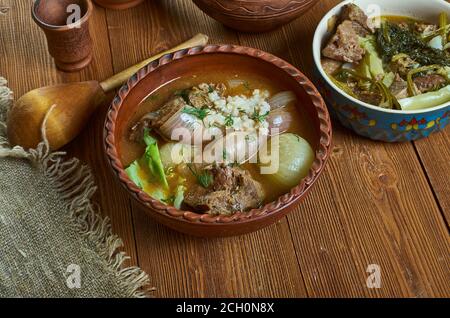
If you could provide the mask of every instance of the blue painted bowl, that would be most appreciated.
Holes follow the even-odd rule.
[[[336,118],[346,127],[353,130],[358,134],[371,139],[389,142],[401,142],[415,140],[428,136],[433,132],[441,130],[448,124],[450,115],[450,102],[432,108],[410,111],[406,111],[385,109],[365,103],[354,98],[338,88],[329,78],[323,69],[320,62],[322,47],[329,38],[328,25],[329,19],[340,13],[341,7],[347,3],[353,2],[365,10],[368,16],[395,15],[412,16],[426,21],[435,22],[440,12],[445,11],[450,13],[450,4],[442,0],[417,0],[403,1],[381,0],[357,0],[355,1],[345,1],[339,4],[326,14],[317,27],[313,42],[313,52],[315,68],[316,85],[327,103],[331,114]]]

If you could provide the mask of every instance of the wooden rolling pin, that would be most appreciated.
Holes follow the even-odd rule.
[[[64,84],[40,88],[30,91],[19,99],[9,112],[7,124],[7,135],[11,146],[20,145],[26,149],[34,148],[42,141],[41,126],[46,115],[50,108],[55,105],[48,115],[46,123],[46,133],[51,149],[56,150],[67,144],[79,134],[95,110],[104,100],[107,92],[114,90],[124,84],[133,74],[146,65],[166,54],[191,47],[207,45],[208,37],[202,34],[198,34],[191,39],[171,49],[161,53],[123,71],[102,82],[93,81]]]

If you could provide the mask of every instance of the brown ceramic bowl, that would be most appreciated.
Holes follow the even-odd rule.
[[[258,230],[275,222],[287,214],[303,199],[321,173],[329,156],[331,145],[331,125],[328,112],[322,98],[310,80],[292,65],[268,53],[255,49],[231,45],[210,45],[203,47],[197,47],[166,55],[138,71],[119,91],[112,103],[108,112],[104,130],[105,146],[106,155],[113,172],[131,196],[143,206],[146,213],[157,221],[177,231],[197,236],[229,236],[242,234]],[[251,71],[267,77],[284,85],[296,93],[301,106],[314,126],[315,141],[312,145],[316,152],[316,157],[308,176],[297,186],[289,192],[261,208],[228,216],[215,216],[187,211],[182,211],[163,204],[144,193],[128,178],[121,160],[121,150],[118,142],[121,136],[128,133],[128,124],[141,102],[153,91],[177,78],[193,74],[207,67],[214,70],[237,68],[246,72]]]
[[[131,8],[136,6],[140,4],[146,0],[93,0],[95,3],[105,8],[116,10],[123,10]]]
[[[245,32],[262,32],[270,30],[285,24],[302,15],[319,1],[313,0],[223,0],[192,0],[200,9],[213,18],[227,26],[234,29]]]

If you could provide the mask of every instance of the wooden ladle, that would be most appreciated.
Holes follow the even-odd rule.
[[[52,108],[46,119],[46,133],[51,149],[56,150],[67,144],[79,134],[96,108],[104,101],[106,93],[119,87],[141,68],[166,54],[192,47],[206,45],[208,41],[208,36],[199,33],[191,39],[173,48],[139,63],[125,70],[102,82],[92,81],[63,84],[40,88],[31,91],[21,97],[17,101],[8,114],[7,127],[7,135],[11,146],[19,145],[27,149],[36,147],[42,141],[41,126],[48,111]]]

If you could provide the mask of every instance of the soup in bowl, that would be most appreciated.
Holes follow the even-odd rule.
[[[270,224],[282,217],[304,196],[321,173],[329,154],[331,139],[331,126],[324,102],[310,81],[299,71],[279,58],[259,50],[228,45],[218,46],[213,45],[185,50],[165,56],[141,70],[119,91],[109,111],[105,128],[107,156],[116,175],[133,197],[146,207],[146,211],[157,220],[176,230],[199,236],[222,236],[246,233]]]
[[[440,0],[418,1],[365,0],[343,1],[328,12],[320,22],[316,30],[313,42],[313,52],[318,84],[332,111],[343,125],[366,137],[389,142],[409,141],[429,136],[432,133],[443,129],[449,123],[450,97],[450,26],[448,13],[450,9],[450,3]]]

